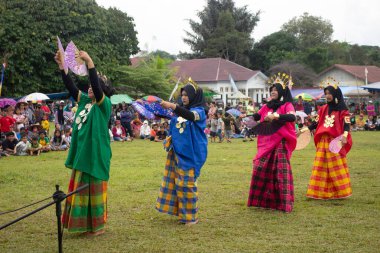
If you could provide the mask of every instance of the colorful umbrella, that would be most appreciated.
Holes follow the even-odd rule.
[[[18,100],[18,103],[24,102],[28,102],[30,101],[34,102],[44,100],[49,100],[50,98],[46,95],[45,94],[36,92],[37,93],[32,93]]]
[[[148,119],[155,119],[155,115],[151,112],[147,110],[144,106],[137,102],[132,102],[132,106],[139,114]]]
[[[82,61],[79,57],[79,51],[75,45],[71,40],[70,43],[67,45],[65,55],[66,53],[66,62],[68,67],[71,71],[77,75],[82,76],[86,76],[88,73],[86,65],[83,60]]]
[[[128,104],[131,104],[133,101],[133,99],[126,94],[117,94],[119,95],[115,95],[111,96],[111,103],[115,105],[116,104],[118,104],[124,102]]]
[[[15,100],[8,98],[1,98],[0,101],[0,108],[2,108],[8,105],[13,106],[15,106],[17,102]]]
[[[173,113],[171,109],[165,109],[158,103],[150,103],[144,102],[143,105],[146,109],[155,115],[162,118],[167,118],[171,119],[173,117]]]
[[[297,99],[301,96],[304,101],[311,101],[316,99],[311,95],[307,93],[301,93],[297,95],[293,98],[296,99]]]
[[[162,99],[156,96],[150,95],[144,97],[141,99],[149,103],[161,103],[162,101]]]
[[[240,116],[241,114],[242,113],[238,110],[233,108],[226,111],[226,112],[236,117]]]

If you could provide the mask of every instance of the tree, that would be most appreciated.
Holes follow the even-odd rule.
[[[231,0],[208,0],[205,8],[197,14],[201,22],[197,22],[193,20],[189,20],[190,26],[193,32],[186,32],[187,36],[184,40],[191,48],[193,52],[191,57],[195,57],[199,58],[206,57],[205,52],[211,39],[214,44],[218,38],[217,34],[220,34],[220,30],[224,29],[225,32],[232,33],[229,35],[222,36],[221,40],[225,41],[228,36],[234,38],[242,36],[237,36],[236,31],[240,33],[245,33],[246,37],[250,38],[251,34],[259,19],[259,12],[253,14],[248,11],[246,6],[241,7],[239,8],[235,7],[235,3]],[[220,52],[214,52],[213,57],[220,57]],[[233,21],[231,22],[229,14],[226,13],[229,12],[232,17]],[[234,28],[227,31],[226,27]],[[215,33],[219,27],[219,32]],[[230,26],[233,22],[234,26]],[[223,19],[228,19],[224,22]],[[222,16],[222,20],[219,17]]]
[[[331,42],[331,37],[333,33],[333,27],[330,21],[322,19],[321,17],[312,16],[305,12],[300,18],[295,17],[286,23],[282,27],[282,31],[290,34],[296,37],[299,41],[299,45],[301,50],[302,50],[317,46],[325,46]]]
[[[133,19],[126,14],[114,8],[106,9],[99,7],[94,0],[63,0],[59,1],[41,0],[0,0],[0,58],[8,54],[8,67],[6,73],[4,85],[4,95],[11,96],[20,96],[33,91],[48,92],[62,91],[63,87],[59,72],[53,58],[57,48],[56,36],[59,35],[64,45],[72,39],[79,49],[88,51],[96,64],[98,70],[112,78],[114,74],[113,69],[116,64],[128,64],[129,56],[138,52],[138,43],[134,26]]]
[[[277,72],[286,73],[292,76],[292,80],[294,83],[295,87],[312,87],[315,82],[317,76],[313,70],[302,64],[292,61],[285,61],[270,68],[269,72],[271,76],[272,75],[279,73]]]
[[[244,53],[251,49],[252,45],[251,39],[247,33],[237,31],[235,28],[235,23],[231,13],[228,11],[222,11],[219,16],[219,21],[216,29],[212,35],[211,35],[206,47],[204,50],[204,57],[213,57],[217,56],[235,62],[237,62],[243,65],[248,65],[248,57]]]
[[[249,53],[251,68],[260,70],[265,73],[269,70],[270,67],[281,62],[288,60],[292,60],[296,58],[296,54],[299,49],[297,39],[292,35],[283,31],[279,31],[271,34],[262,38],[259,42],[255,43],[253,50]]]
[[[133,97],[138,98],[147,95],[155,95],[162,98],[167,99],[172,91],[174,80],[174,70],[168,67],[172,60],[170,59],[166,59],[151,54],[136,67],[128,66],[127,65],[119,66],[116,71],[116,75],[114,83],[117,84],[116,89],[120,94],[124,92]]]

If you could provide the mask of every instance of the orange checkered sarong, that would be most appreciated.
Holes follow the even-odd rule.
[[[327,135],[323,135],[317,145],[316,155],[313,166],[312,173],[309,183],[306,197],[318,199],[337,199],[349,197],[352,193],[349,173],[346,160],[346,157],[342,157],[341,155],[330,152],[329,145],[333,138]]]

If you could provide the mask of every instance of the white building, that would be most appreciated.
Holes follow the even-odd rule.
[[[261,103],[263,98],[269,97],[269,87],[266,83],[269,78],[260,71],[255,71],[221,58],[208,58],[204,59],[193,59],[191,60],[175,61],[170,66],[177,69],[176,76],[185,80],[191,77],[200,87],[204,88],[206,87],[219,94],[225,103],[230,102],[234,104],[239,100],[252,100],[255,102]],[[240,92],[234,92],[228,75],[231,75],[239,91]]]

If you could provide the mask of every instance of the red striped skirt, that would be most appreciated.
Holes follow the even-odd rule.
[[[292,212],[294,201],[294,193],[293,178],[290,164],[287,158],[287,151],[285,145],[285,141],[284,138],[272,152],[261,158],[254,161],[253,170],[248,201],[248,206],[252,206],[273,209],[288,212]]]

